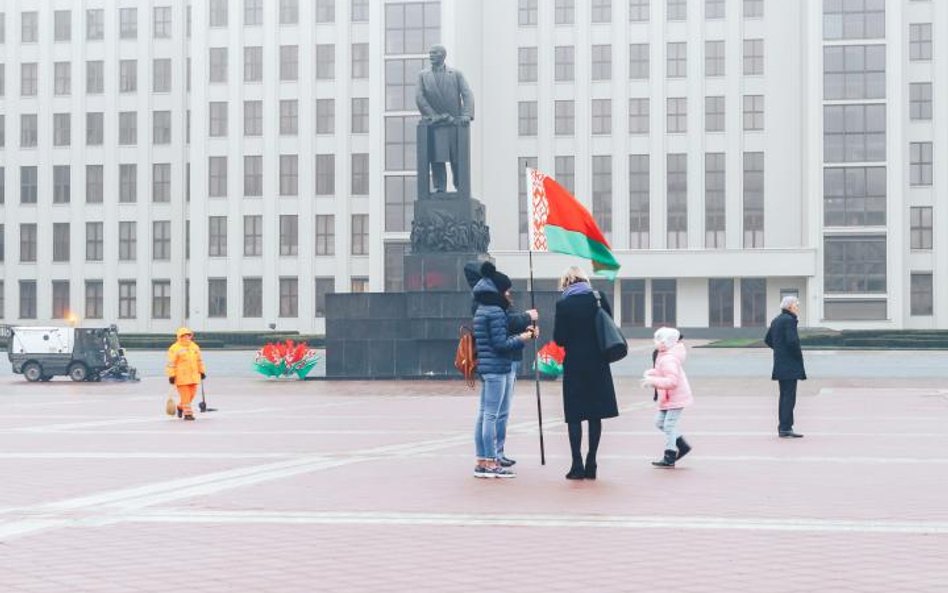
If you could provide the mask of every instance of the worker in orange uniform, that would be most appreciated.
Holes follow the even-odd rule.
[[[166,371],[169,383],[176,386],[180,399],[177,409],[178,418],[183,416],[184,420],[194,421],[194,417],[191,404],[195,396],[200,383],[206,376],[206,370],[202,359],[200,347],[193,340],[193,332],[184,326],[176,331],[177,341],[168,348]]]

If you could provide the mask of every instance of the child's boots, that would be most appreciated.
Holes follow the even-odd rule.
[[[653,461],[652,465],[659,468],[674,468],[676,459],[678,455],[678,452],[674,450],[665,450],[663,459],[658,461]]]
[[[678,437],[676,440],[676,444],[678,451],[677,456],[677,460],[681,459],[691,451],[692,447],[687,443],[683,437]]]

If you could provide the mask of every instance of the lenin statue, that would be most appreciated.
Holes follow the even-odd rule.
[[[474,102],[473,95],[462,73],[445,65],[446,49],[440,45],[434,45],[429,49],[430,68],[422,71],[418,74],[416,91],[416,102],[420,112],[428,126],[428,155],[435,192],[447,192],[446,164],[450,161],[455,187],[462,175],[460,167],[469,167],[469,162],[459,162],[459,137],[458,128],[462,126],[466,127],[474,118]]]

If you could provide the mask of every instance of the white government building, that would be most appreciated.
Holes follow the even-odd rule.
[[[292,329],[320,333],[326,292],[399,290],[415,195],[415,78],[434,42],[448,47],[448,64],[463,71],[477,98],[472,132],[473,191],[487,206],[492,255],[513,278],[527,277],[525,164],[552,174],[593,210],[623,266],[612,292],[623,326],[760,327],[775,313],[782,293],[800,295],[805,325],[841,328],[948,328],[948,240],[934,229],[948,229],[948,192],[944,154],[948,136],[948,0],[0,0],[0,315],[3,323],[49,324],[74,312],[85,324],[116,323],[126,332],[166,332],[184,321],[200,330]],[[534,257],[540,285],[548,288],[570,258],[545,254]]]

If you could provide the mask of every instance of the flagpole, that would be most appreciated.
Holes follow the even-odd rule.
[[[535,386],[537,406],[539,437],[541,465],[545,465],[545,451],[543,431],[543,426],[538,359],[538,342],[535,336],[533,341],[534,347],[534,362]],[[534,285],[532,248],[528,249],[529,265],[529,286],[531,309],[536,310],[534,291]],[[536,328],[537,322],[533,320],[533,327]]]

